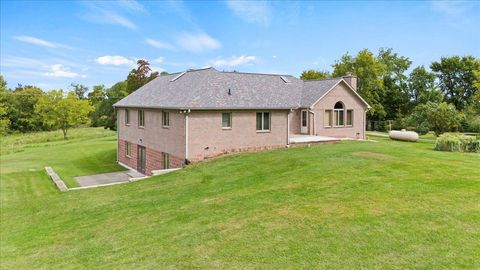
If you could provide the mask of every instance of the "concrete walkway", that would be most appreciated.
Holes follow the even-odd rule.
[[[78,184],[83,187],[88,186],[93,186],[100,185],[109,184],[117,182],[129,182],[129,176],[126,170],[126,172],[117,172],[101,174],[85,176],[74,177]]]

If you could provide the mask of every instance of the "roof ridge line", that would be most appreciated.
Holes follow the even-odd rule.
[[[336,77],[332,78],[321,79],[305,80],[301,80],[305,82],[316,81],[323,81],[332,80],[336,80],[343,79],[343,77]]]
[[[280,76],[288,76],[297,78],[295,76],[288,74],[282,74],[264,73],[247,72],[233,71],[218,71],[222,73],[239,74],[257,75]]]

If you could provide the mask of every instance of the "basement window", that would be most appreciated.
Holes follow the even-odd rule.
[[[259,131],[269,131],[270,129],[270,113],[268,112],[257,112],[256,115],[256,130]]]
[[[125,142],[126,153],[126,157],[130,158],[131,156],[131,144],[129,142]]]
[[[163,169],[169,169],[169,154],[167,153],[163,153]]]

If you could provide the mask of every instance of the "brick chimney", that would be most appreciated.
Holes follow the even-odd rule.
[[[351,72],[347,72],[347,74],[346,75],[342,77],[356,92],[357,90],[357,77],[353,75],[352,74]]]

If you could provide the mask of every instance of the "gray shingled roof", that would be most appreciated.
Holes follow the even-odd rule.
[[[195,70],[190,70],[183,73],[177,73],[158,77],[113,105],[117,107],[173,108],[184,109],[258,109],[262,108],[275,109],[282,109],[304,107],[309,107],[342,79],[340,78],[317,81],[304,81],[289,75],[278,75],[234,72],[221,72],[211,68]]]
[[[322,97],[343,78],[333,78],[331,79],[321,80],[317,80],[303,81],[303,89],[300,103],[302,107],[309,107]]]

